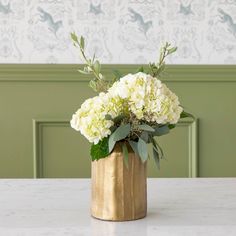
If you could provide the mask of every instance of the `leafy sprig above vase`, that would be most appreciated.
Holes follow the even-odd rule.
[[[121,77],[119,72],[115,71],[113,79],[106,79],[102,73],[100,62],[96,59],[94,54],[93,59],[88,58],[85,52],[85,41],[83,37],[78,38],[76,34],[72,33],[71,35],[74,45],[78,48],[85,63],[84,68],[78,72],[93,76],[89,84],[92,89],[99,93],[97,96],[87,99],[73,116],[71,122],[71,127],[80,132],[92,143],[90,154],[93,161],[107,157],[113,150],[116,144],[121,145],[123,153],[125,164],[128,165],[128,147],[129,145],[144,163],[149,157],[147,144],[151,144],[153,157],[158,167],[161,159],[164,157],[163,152],[155,137],[164,135],[174,128],[179,119],[191,116],[191,114],[185,112],[180,104],[178,97],[163,83],[158,79],[165,68],[165,58],[176,51],[177,47],[173,47],[167,42],[161,49],[158,63],[149,63],[149,67],[145,71],[143,67],[139,68],[137,73],[129,74]]]

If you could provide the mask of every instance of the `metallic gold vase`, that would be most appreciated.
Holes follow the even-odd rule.
[[[126,221],[139,219],[145,217],[147,212],[147,199],[146,176],[146,162],[143,164],[139,157],[129,148],[129,162],[128,169],[125,165],[123,159],[122,147],[119,142],[115,147],[113,152],[107,157],[92,162],[92,192],[91,213],[93,217],[103,220],[116,221]]]

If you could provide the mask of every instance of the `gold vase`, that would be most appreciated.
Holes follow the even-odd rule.
[[[129,155],[128,169],[124,163],[121,143],[118,143],[111,154],[107,157],[92,162],[92,190],[91,213],[93,217],[103,220],[116,221],[124,221],[140,219],[146,216],[147,211],[147,207],[146,166],[146,162],[142,163],[141,159],[134,153],[130,147],[128,147]]]

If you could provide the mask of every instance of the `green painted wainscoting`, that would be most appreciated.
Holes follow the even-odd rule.
[[[80,106],[85,99],[95,95],[88,86],[88,79],[77,72],[78,65],[29,65],[0,65],[0,178],[35,178],[66,177],[90,177],[89,143],[77,132],[70,128],[69,121],[72,115]],[[176,129],[172,130],[170,134],[159,139],[165,153],[166,159],[161,162],[161,170],[157,169],[152,160],[149,162],[148,169],[149,176],[156,177],[236,177],[236,66],[192,66],[174,65],[168,67],[165,75],[162,79],[179,97],[186,110],[194,115],[197,119],[190,119],[181,121]],[[107,65],[103,67],[105,75],[111,74],[111,68],[119,69],[122,73],[135,72],[137,65]]]

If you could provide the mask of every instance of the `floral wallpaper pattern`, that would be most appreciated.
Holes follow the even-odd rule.
[[[167,40],[178,47],[178,51],[169,59],[168,63],[175,64],[236,64],[236,0],[63,0],[0,0],[0,63],[80,63],[79,53],[73,46],[70,39],[70,32],[74,31],[86,38],[88,54],[92,55],[94,51],[103,63],[128,63],[132,64],[139,63],[145,63],[156,60],[160,46]]]

